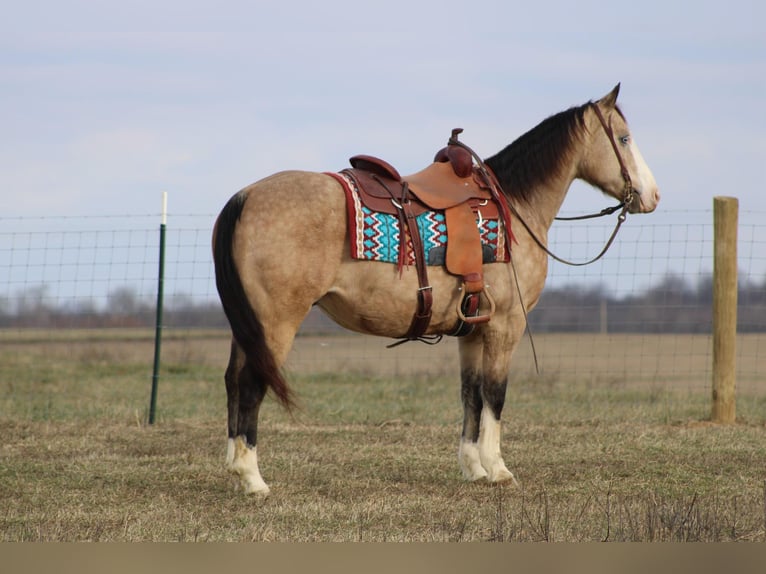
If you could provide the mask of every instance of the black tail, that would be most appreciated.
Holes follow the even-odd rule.
[[[214,258],[217,289],[234,337],[245,353],[253,376],[272,390],[281,404],[289,410],[295,405],[286,381],[276,363],[273,355],[266,343],[263,326],[249,302],[232,254],[234,232],[238,223],[247,198],[246,193],[238,193],[229,200],[218,217],[214,234],[213,254]]]

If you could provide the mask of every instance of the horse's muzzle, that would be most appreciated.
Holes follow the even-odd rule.
[[[651,213],[656,209],[660,199],[660,191],[656,187],[649,191],[633,190],[633,199],[629,205],[628,211],[632,214],[637,213]]]

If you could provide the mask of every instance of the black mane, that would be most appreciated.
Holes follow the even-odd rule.
[[[572,108],[554,115],[544,120],[538,125],[518,138],[501,151],[485,160],[486,164],[491,168],[497,177],[502,188],[508,197],[515,199],[529,201],[535,189],[554,173],[558,172],[568,160],[572,146],[584,129],[584,111],[593,103],[589,102],[584,105]]]

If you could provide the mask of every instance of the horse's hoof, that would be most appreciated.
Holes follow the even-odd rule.
[[[263,484],[253,484],[246,480],[242,480],[241,485],[243,491],[245,495],[259,499],[265,499],[269,497],[270,493],[270,489],[267,485]]]
[[[502,468],[487,476],[489,482],[497,484],[498,483],[509,483],[515,486],[519,486],[519,485],[513,474],[506,468]]]
[[[471,482],[475,482],[487,478],[488,474],[484,468],[480,466],[478,468],[464,469],[462,473],[465,480]]]

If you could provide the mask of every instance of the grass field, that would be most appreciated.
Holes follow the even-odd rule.
[[[384,341],[354,337],[299,338],[288,370],[302,407],[290,417],[268,399],[263,410],[259,450],[262,473],[273,489],[271,498],[257,502],[234,491],[234,479],[225,472],[225,396],[222,380],[229,345],[223,333],[169,333],[164,342],[157,425],[146,425],[153,348],[149,332],[3,333],[0,343],[0,541],[384,541],[764,541],[766,537],[766,396],[753,375],[739,393],[737,425],[719,426],[708,423],[710,404],[703,365],[698,376],[680,374],[677,349],[704,347],[704,342],[676,337],[652,342],[667,353],[653,358],[649,375],[637,373],[640,361],[625,351],[637,345],[629,335],[587,344],[584,337],[545,336],[536,338],[544,375],[532,375],[527,349],[520,349],[504,415],[503,453],[521,487],[463,483],[456,460],[461,417],[457,363],[452,340],[426,350],[420,346],[384,352]],[[582,345],[596,345],[617,366],[586,371]],[[373,357],[363,341],[373,341]]]

